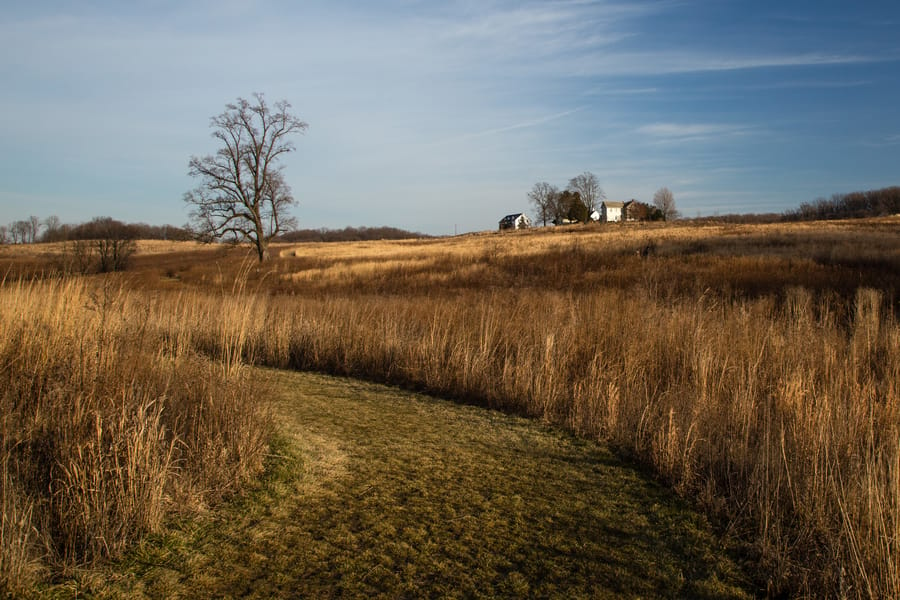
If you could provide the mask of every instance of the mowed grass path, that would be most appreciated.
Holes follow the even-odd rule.
[[[304,373],[260,371],[275,383],[277,417],[281,434],[266,476],[256,489],[209,516],[173,526],[166,534],[150,538],[119,564],[54,589],[61,597],[79,589],[91,596],[311,598],[435,597],[748,598],[739,569],[728,559],[702,517],[689,510],[668,491],[597,444],[586,442],[529,420],[368,383]]]

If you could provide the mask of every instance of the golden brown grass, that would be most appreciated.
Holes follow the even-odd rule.
[[[346,598],[682,598],[718,600],[750,598],[746,576],[704,519],[643,471],[613,455],[608,448],[526,419],[428,397],[387,386],[315,374],[258,369],[257,376],[272,380],[279,429],[264,477],[243,497],[200,519],[185,520],[136,546],[121,561],[41,591],[48,598]]]
[[[682,494],[695,499],[744,538],[760,564],[761,584],[771,594],[881,598],[900,596],[900,329],[897,319],[900,284],[900,219],[816,224],[586,227],[552,231],[470,236],[441,240],[272,247],[275,259],[259,268],[242,266],[246,250],[221,248],[202,254],[163,254],[136,262],[130,285],[145,288],[160,304],[184,306],[178,318],[194,325],[167,339],[172,353],[196,349],[235,365],[237,355],[264,365],[318,370],[382,380],[544,419],[590,438],[605,440],[645,463]],[[218,312],[241,315],[223,327]],[[163,310],[147,322],[170,319]],[[13,514],[29,512],[21,502]]]
[[[260,363],[376,378],[545,419],[592,438],[607,440],[655,468],[661,477],[740,531],[757,556],[768,592],[815,596],[888,597],[900,595],[898,532],[900,525],[900,416],[899,412],[900,336],[897,321],[897,220],[826,225],[584,229],[566,233],[489,235],[437,241],[293,248],[256,277],[261,289],[282,292],[250,319],[247,343]],[[642,260],[634,250],[652,243],[654,254]]]
[[[224,370],[187,346],[195,320],[204,316],[179,298],[167,298],[165,305],[152,297],[128,292],[122,282],[111,279],[96,283],[73,279],[54,279],[43,282],[10,282],[0,288],[0,479],[0,505],[3,511],[0,538],[0,591],[22,592],[43,570],[65,571],[76,565],[116,554],[145,533],[158,529],[167,511],[204,505],[229,494],[260,469],[269,431],[266,408],[255,400],[258,389],[236,366]],[[226,336],[239,313],[228,314],[217,307],[213,317],[220,325],[219,345],[227,350],[234,340]]]
[[[829,305],[817,305],[799,289],[781,310],[769,298],[724,305],[715,300],[667,305],[618,291],[585,294],[509,292],[479,299],[440,300],[361,297],[284,302],[250,338],[265,363],[380,378],[495,407],[524,412],[566,426],[583,435],[608,440],[654,466],[673,486],[729,519],[753,541],[774,592],[785,587],[810,593],[842,589],[861,596],[886,597],[896,593],[898,464],[900,355],[897,323],[880,312],[880,294],[861,290],[854,323],[847,329],[833,322]]]

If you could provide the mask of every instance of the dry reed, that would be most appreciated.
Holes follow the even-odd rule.
[[[0,287],[0,456],[2,524],[0,534],[0,590],[19,592],[35,581],[46,568],[63,569],[117,553],[145,533],[158,529],[168,510],[212,502],[231,492],[261,468],[269,426],[267,411],[255,398],[260,386],[248,380],[235,363],[226,373],[187,346],[175,347],[190,339],[196,308],[179,298],[167,298],[165,303],[128,292],[120,281],[53,280],[37,283],[16,282]],[[241,316],[215,308],[215,318],[224,323]],[[223,349],[238,341],[223,336],[218,342]]]

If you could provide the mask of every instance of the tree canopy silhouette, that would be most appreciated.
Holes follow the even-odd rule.
[[[282,157],[295,149],[290,137],[306,130],[308,125],[289,112],[291,105],[284,99],[269,107],[262,94],[254,94],[252,102],[239,97],[235,103],[227,104],[224,112],[211,119],[212,136],[222,144],[215,154],[202,157],[192,156],[189,162],[189,174],[200,179],[198,187],[184,195],[185,202],[192,206],[191,224],[198,236],[207,239],[231,239],[254,244],[260,263],[268,257],[268,244],[273,237],[296,226],[296,220],[286,212],[296,204],[279,163]]]

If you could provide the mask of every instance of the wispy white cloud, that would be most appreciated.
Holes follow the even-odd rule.
[[[659,122],[640,126],[636,129],[637,133],[652,137],[664,141],[676,141],[699,140],[707,139],[711,137],[722,136],[746,135],[752,132],[752,127],[724,124],[696,123],[675,123]]]
[[[621,5],[599,2],[568,2],[505,8],[490,7],[461,14],[445,15],[441,20],[428,20],[427,27],[435,34],[425,50],[436,57],[463,56],[476,74],[482,69],[522,76],[527,73],[531,77],[629,77],[724,72],[870,63],[896,60],[897,56],[873,55],[861,52],[832,52],[800,49],[792,52],[752,51],[687,42],[674,47],[654,40],[648,45],[641,29],[643,18],[662,15],[673,7],[668,3],[637,3],[633,5]]]
[[[716,51],[696,51],[673,52],[670,48],[657,51],[641,52],[605,52],[583,57],[569,70],[599,76],[644,76],[737,71],[772,68],[782,68],[853,64],[874,62],[882,59],[858,54],[829,54],[807,53],[772,55],[745,55]]]
[[[576,108],[512,124],[465,134],[440,141],[434,145],[441,145],[499,134],[511,131],[535,127],[549,122],[554,121],[584,110],[584,106]]]
[[[858,145],[871,148],[880,148],[894,146],[900,146],[900,134],[892,134],[894,135],[889,135],[878,137],[874,139],[866,139],[858,142]]]
[[[655,87],[631,88],[617,88],[613,86],[608,87],[610,88],[589,90],[584,93],[585,96],[618,96],[641,95],[647,95],[659,93],[659,89]]]
[[[761,84],[743,85],[738,87],[738,89],[747,90],[766,90],[789,89],[838,89],[862,87],[872,85],[876,82],[869,80],[796,80],[792,79],[787,81],[780,81]]]

